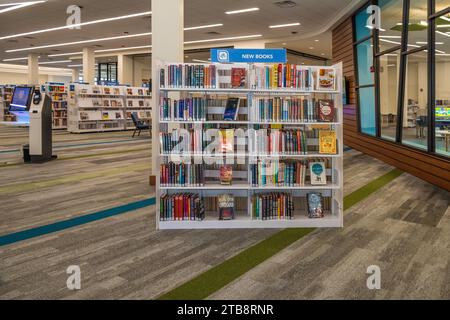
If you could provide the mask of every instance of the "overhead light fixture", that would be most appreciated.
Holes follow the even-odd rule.
[[[397,67],[397,65],[395,64],[388,64],[387,67]]]
[[[447,53],[446,52],[439,50],[436,49],[435,51],[438,53],[443,54]]]
[[[424,41],[417,41],[416,44],[423,45],[427,45],[428,43]],[[436,45],[442,45],[445,43],[441,42],[435,42]]]
[[[450,22],[450,18],[445,16],[441,16],[440,18],[449,22]]]
[[[437,28],[450,28],[450,24],[446,24],[444,25],[436,25]]]
[[[68,67],[81,67],[84,65],[82,64],[73,64],[71,65],[66,66]]]
[[[381,35],[378,37],[388,39],[400,39],[401,37],[402,36],[391,35],[393,36],[385,35]]]
[[[450,37],[450,35],[446,33],[440,31],[436,31],[436,33],[443,35],[447,37]]]
[[[251,8],[243,9],[231,11],[226,11],[225,13],[229,15],[234,14],[244,13],[248,12],[259,11],[259,8],[255,7]]]
[[[253,38],[262,37],[262,35],[247,35],[245,36],[239,36],[222,38],[208,39],[200,40],[188,41],[184,42],[184,44],[188,44],[203,43],[207,42],[224,41],[233,40],[246,39]]]
[[[298,26],[301,24],[298,22],[294,23],[284,24],[276,25],[272,25],[268,27],[270,28],[278,28],[289,27],[294,26]]]
[[[39,30],[23,33],[11,35],[0,37],[0,40],[2,40],[30,35],[48,32],[69,29],[89,25],[113,21],[138,17],[143,16],[150,15],[153,13],[150,11],[144,12],[115,17],[96,20],[81,23],[77,24],[67,25],[51,28]]]
[[[27,57],[22,57],[20,58],[16,58],[4,59],[1,61],[6,62],[17,61],[26,60],[29,58]]]
[[[201,26],[189,27],[184,28],[184,31],[194,30],[201,29],[216,27],[219,27],[224,25],[221,23],[217,23],[219,24],[202,25]]]
[[[130,50],[141,49],[150,48],[153,46],[151,45],[147,45],[143,46],[127,47],[116,48],[110,49],[106,49],[96,50],[93,52],[97,53],[110,52],[116,51],[120,51],[125,50],[123,51]]]
[[[310,50],[313,50],[315,48],[313,47],[309,47]]]
[[[150,32],[148,33],[144,33],[129,35],[111,37],[96,39],[85,40],[72,42],[63,43],[47,45],[31,47],[16,49],[8,50],[4,51],[8,53],[26,51],[49,48],[66,46],[82,44],[89,43],[107,41],[120,39],[131,38],[147,36],[149,36],[153,33]]]
[[[3,13],[8,12],[30,6],[46,2],[48,0],[43,0],[41,1],[36,1],[24,2],[1,4],[0,7],[7,7],[9,8],[1,9],[0,10],[0,14]]]
[[[39,65],[57,64],[65,63],[69,63],[73,61],[70,60],[63,60],[59,61],[53,61],[43,62],[39,62]]]
[[[318,42],[320,41],[317,39],[313,41]]]
[[[71,53],[67,53],[57,54],[53,54],[47,56],[49,57],[60,57],[64,56],[79,55],[84,53],[82,52],[73,52]]]

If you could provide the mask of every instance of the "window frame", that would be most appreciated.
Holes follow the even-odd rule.
[[[450,14],[450,6],[438,12],[435,11],[436,0],[427,0],[427,21],[428,25],[427,32],[427,44],[420,47],[408,50],[410,11],[411,0],[402,0],[402,33],[401,44],[380,52],[380,43],[379,30],[375,29],[371,31],[371,35],[358,40],[356,38],[356,16],[360,13],[366,10],[369,5],[378,5],[378,0],[369,0],[354,13],[352,18],[353,36],[353,46],[355,73],[356,107],[357,121],[357,129],[360,134],[392,143],[398,144],[404,147],[423,152],[426,152],[434,156],[448,160],[448,156],[436,152],[436,121],[435,117],[436,99],[436,72],[435,68],[436,58],[436,19],[446,14]],[[406,76],[408,55],[426,50],[427,49],[427,78],[427,116],[427,148],[423,149],[403,143],[403,128]],[[394,141],[382,137],[381,128],[380,83],[380,56],[400,50],[399,78],[398,83],[397,106],[397,115],[396,132]],[[375,110],[376,132],[375,136],[362,132],[361,127],[361,110],[359,88],[373,87],[375,91]],[[357,45],[370,39],[372,40],[373,50],[374,85],[367,85],[359,86],[359,76]]]

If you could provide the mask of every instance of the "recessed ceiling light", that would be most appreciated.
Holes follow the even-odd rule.
[[[8,53],[15,52],[26,51],[40,49],[50,48],[55,47],[68,46],[88,43],[106,41],[119,39],[149,36],[153,33],[150,32],[148,33],[144,33],[129,35],[120,36],[95,39],[86,40],[71,42],[54,44],[48,45],[38,46],[30,48],[31,47],[16,49],[8,50],[4,51]]]
[[[226,11],[225,13],[229,15],[234,14],[244,13],[248,12],[259,11],[259,8],[255,7],[251,8],[243,9],[231,11]]]
[[[246,39],[251,38],[262,37],[262,35],[247,35],[245,36],[239,36],[222,38],[208,39],[201,40],[187,41],[183,43],[185,44],[189,44],[200,43],[209,42],[222,41],[233,40]]]
[[[320,41],[317,39],[313,41],[318,42]]]
[[[313,47],[309,47],[310,50],[313,50],[315,48]]]
[[[219,24],[202,25],[193,27],[188,27],[184,28],[184,31],[194,30],[201,29],[216,27],[219,27],[224,25],[221,23],[217,23]]]
[[[270,28],[280,28],[294,26],[298,26],[301,24],[298,22],[294,23],[284,24],[276,25],[272,25],[268,27]]]
[[[321,53],[322,56],[325,56],[325,53]]]
[[[73,62],[70,60],[62,60],[60,61],[53,61],[43,62],[39,62],[39,65],[56,64],[64,63]]]
[[[148,15],[151,15],[152,11],[146,11],[144,12],[121,16],[90,21],[77,24],[67,25],[47,29],[37,30],[29,32],[11,35],[0,37],[0,41],[1,40],[18,37],[29,35],[42,33],[61,30],[95,24],[107,22],[119,20],[131,18]]]
[[[283,46],[287,45],[287,43],[283,42],[285,43],[282,43]]]

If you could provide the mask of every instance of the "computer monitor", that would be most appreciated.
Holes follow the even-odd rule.
[[[30,87],[23,87],[17,86],[19,87],[15,87],[9,109],[10,112],[21,112],[28,111],[30,107],[34,88]]]

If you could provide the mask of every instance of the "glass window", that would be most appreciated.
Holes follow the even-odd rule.
[[[359,86],[370,85],[374,83],[374,76],[372,71],[373,67],[373,52],[371,44],[372,40],[370,39],[361,43],[356,46],[357,54],[358,72],[358,76]]]
[[[380,43],[379,53],[389,49],[400,45],[402,37],[402,27],[403,5],[403,0],[380,0],[379,5],[381,9],[381,26],[379,36],[379,45]]]
[[[359,88],[359,102],[360,118],[361,132],[367,134],[375,136],[376,135],[375,114],[375,102],[374,87],[368,87],[366,88]]]
[[[380,74],[379,78],[380,84],[380,110],[381,132],[381,137],[394,141],[396,137],[397,112],[398,104],[399,63],[400,59],[399,50],[396,52],[380,56]]]
[[[369,18],[369,16],[365,9],[364,9],[358,13],[355,17],[356,40],[357,41],[358,41],[371,35],[372,34],[372,30],[371,29],[367,27],[367,22]]]
[[[428,109],[427,96],[428,92],[427,88],[428,80],[428,72],[427,53],[423,51],[421,52],[408,55],[407,62],[405,88],[405,102],[403,112],[403,143],[416,148],[427,149],[427,137],[428,133],[427,130],[429,121],[428,116]]]
[[[435,135],[436,153],[450,157],[450,78],[450,38],[441,34],[436,34],[436,42],[441,44],[435,46],[438,47],[445,53],[440,53],[436,51],[436,58],[435,67],[436,77],[435,81],[436,85],[436,107],[435,111],[436,131]]]

